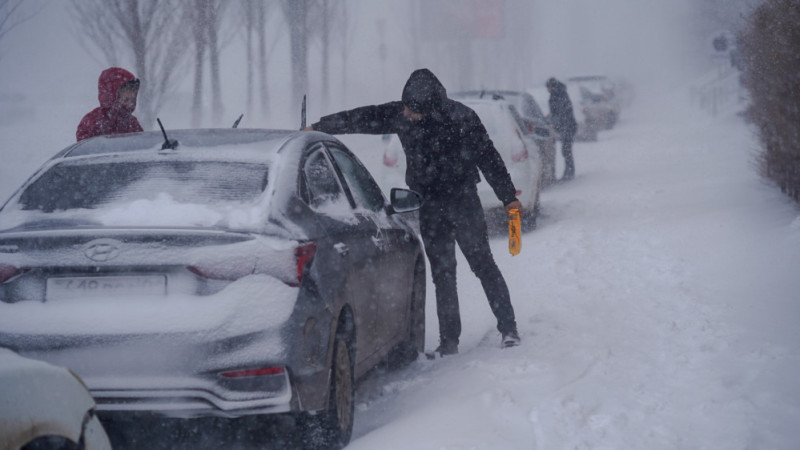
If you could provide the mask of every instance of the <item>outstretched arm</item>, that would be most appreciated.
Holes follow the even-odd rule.
[[[320,121],[304,128],[308,131],[314,130],[332,134],[390,134],[396,132],[401,123],[403,106],[401,102],[392,102],[380,105],[365,106],[321,117]]]

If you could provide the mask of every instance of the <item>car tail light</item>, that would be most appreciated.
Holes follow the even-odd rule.
[[[385,152],[383,156],[383,164],[388,167],[396,167],[398,163],[398,157],[396,156],[392,156]]]
[[[292,282],[286,283],[292,286],[299,286],[302,279],[305,266],[312,260],[316,252],[316,244],[312,242],[308,242],[295,248],[295,252],[296,268],[297,268],[296,275],[297,275],[296,282]]]
[[[270,275],[279,279],[290,286],[295,287],[300,285],[305,267],[313,258],[316,252],[316,242],[305,242],[293,248],[289,248],[284,252],[280,252],[274,256],[285,262],[278,264],[269,264],[270,258],[266,258],[267,264],[260,263],[256,257],[239,259],[225,258],[217,260],[207,260],[190,265],[185,268],[199,277],[214,280],[234,281],[249,275],[262,274]]]
[[[0,264],[0,284],[4,283],[15,277],[20,274],[29,270],[30,269],[23,269],[13,266],[4,264]]]
[[[277,366],[275,367],[267,367],[252,369],[237,370],[233,371],[221,372],[220,375],[226,378],[230,378],[253,377],[260,376],[277,375],[285,373],[285,368],[282,366]]]
[[[522,136],[520,135],[519,130],[515,129],[515,132],[519,140],[519,146],[513,149],[511,155],[512,161],[516,162],[520,162],[525,160],[529,157],[528,152],[523,140]]]
[[[254,273],[254,267],[252,262],[243,262],[238,264],[229,260],[225,260],[218,263],[211,262],[205,263],[200,263],[186,267],[189,271],[203,278],[215,280],[219,280],[234,281],[243,277]]]

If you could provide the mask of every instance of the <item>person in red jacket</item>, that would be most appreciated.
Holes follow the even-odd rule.
[[[116,67],[111,67],[102,72],[98,81],[98,97],[100,106],[85,115],[78,126],[76,134],[77,141],[100,135],[115,134],[144,131],[136,117],[132,114],[135,109],[140,81],[127,70]]]

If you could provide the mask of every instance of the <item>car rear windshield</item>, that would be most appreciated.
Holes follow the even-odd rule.
[[[246,163],[211,161],[150,161],[146,162],[127,162],[90,164],[66,162],[52,167],[25,189],[18,199],[20,209],[47,212],[76,209],[95,209],[142,200],[152,200],[167,195],[174,203],[203,205],[244,204],[254,201],[266,187],[268,170],[266,165]]]

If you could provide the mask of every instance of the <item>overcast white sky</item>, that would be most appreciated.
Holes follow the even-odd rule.
[[[449,90],[502,84],[504,88],[526,88],[540,85],[550,76],[564,77],[577,74],[601,73],[626,77],[640,85],[677,85],[704,60],[704,39],[696,29],[696,7],[688,0],[655,1],[621,0],[573,0],[553,1],[505,0],[504,37],[474,41],[470,54],[459,52],[459,46],[451,42],[432,42],[411,28],[415,2],[399,0],[349,0],[351,53],[344,71],[338,49],[331,51],[332,103],[326,107],[320,103],[319,45],[310,48],[309,120],[341,108],[397,99],[409,74],[419,66],[428,67],[438,75]],[[68,12],[68,2],[43,1],[44,8],[37,16],[12,31],[0,44],[0,94],[18,92],[30,99],[42,96],[53,96],[69,102],[80,102],[87,111],[96,104],[96,78],[108,64],[79,45]],[[235,117],[245,109],[243,41],[238,35],[228,42],[222,53],[225,117]],[[289,99],[288,37],[286,31],[269,62],[269,81],[274,97],[273,120],[283,127],[281,113]],[[188,70],[177,93],[166,106],[162,116],[171,112],[173,122],[185,120],[192,77]],[[386,46],[386,60],[381,61],[379,49],[381,43]],[[414,39],[419,39],[421,50],[413,51]],[[281,33],[276,20],[270,32]],[[343,72],[348,82],[342,84]]]

